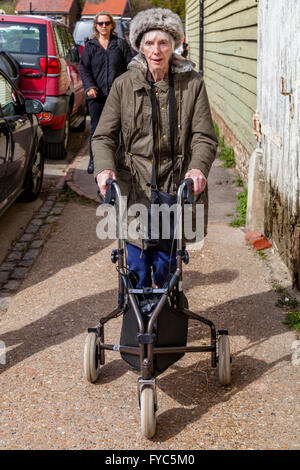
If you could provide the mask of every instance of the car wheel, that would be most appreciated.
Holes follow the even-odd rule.
[[[43,180],[44,170],[44,157],[39,147],[36,153],[32,164],[28,170],[25,180],[26,184],[25,188],[20,198],[25,201],[32,201],[38,198],[41,190]]]
[[[64,128],[63,137],[61,141],[57,143],[47,142],[44,143],[44,156],[49,159],[55,159],[59,160],[64,159],[67,153],[68,144],[70,135],[70,114],[68,113],[66,117]]]

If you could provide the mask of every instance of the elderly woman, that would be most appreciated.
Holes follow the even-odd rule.
[[[93,137],[92,145],[95,161],[96,181],[102,194],[106,194],[106,183],[109,178],[116,179],[120,185],[122,192],[128,195],[128,206],[137,202],[150,206],[153,149],[155,153],[156,169],[156,182],[159,189],[169,193],[176,193],[177,188],[184,178],[191,178],[194,183],[194,192],[196,196],[205,190],[209,171],[216,154],[217,142],[212,121],[208,100],[203,79],[194,69],[194,64],[173,52],[183,41],[184,33],[180,18],[168,9],[157,8],[141,12],[132,20],[130,28],[130,41],[133,48],[140,52],[130,63],[127,72],[115,80],[105,106],[105,111],[100,120]],[[154,282],[158,287],[162,287],[167,277],[170,268],[173,273],[176,267],[175,256],[154,247],[148,247],[144,240],[127,240],[127,261],[129,270],[134,271],[138,280],[136,288],[152,286],[151,272],[152,268]],[[118,147],[120,130],[122,136],[126,157],[121,161],[116,161],[115,157]],[[153,143],[153,95],[156,103],[155,138]],[[174,108],[170,114],[171,83],[173,91]]]

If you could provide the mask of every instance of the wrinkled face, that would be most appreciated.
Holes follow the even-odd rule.
[[[109,17],[105,15],[100,15],[97,19],[97,31],[103,36],[109,36],[111,32],[112,28],[112,26],[111,21]]]
[[[149,68],[151,73],[160,71],[165,73],[168,71],[169,61],[171,55],[173,51],[172,43],[169,34],[163,31],[150,31],[144,34],[141,51],[145,56]]]

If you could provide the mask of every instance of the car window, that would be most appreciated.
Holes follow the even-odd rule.
[[[93,21],[89,21],[85,20],[86,21],[78,21],[76,24],[73,35],[76,43],[81,45],[85,45],[85,40],[90,39],[93,33]],[[119,38],[128,38],[128,22],[116,20],[116,32]]]
[[[47,49],[46,26],[41,24],[20,23],[14,22],[1,21],[0,26],[0,46],[1,50],[10,53],[27,53],[41,55],[46,55]]]
[[[87,39],[91,38],[93,31],[93,21],[80,21],[76,23],[76,24],[74,32],[74,38],[77,44],[85,45],[84,44],[86,39]]]
[[[117,28],[116,26],[116,31],[118,35],[118,37],[123,38],[124,38],[123,30],[122,25],[120,21],[117,21],[116,24]]]
[[[17,114],[18,103],[18,99],[14,89],[8,81],[0,74],[0,115],[3,117],[13,116]]]
[[[58,46],[58,50],[59,56],[65,58],[69,61],[75,63],[79,62],[79,58],[78,51],[71,33],[67,28],[61,25],[55,25],[54,30],[56,41]]]
[[[58,27],[56,24],[53,29],[56,42],[57,46],[58,52],[59,57],[64,57],[63,39],[61,38],[59,32]]]
[[[58,52],[59,56],[65,58],[67,57],[68,49],[67,43],[66,41],[66,37],[64,33],[64,28],[58,25],[55,25],[54,28],[54,32],[58,48]]]
[[[70,30],[67,29],[65,30],[68,38],[69,48],[70,46],[69,53],[69,60],[74,63],[78,63],[79,61],[79,55],[78,50],[76,46],[75,42]]]

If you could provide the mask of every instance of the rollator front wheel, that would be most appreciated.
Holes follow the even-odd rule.
[[[85,342],[84,351],[84,358],[83,363],[84,375],[87,381],[91,383],[96,382],[99,376],[100,370],[100,359],[99,361],[100,350],[99,339],[95,333],[92,332],[88,334]]]
[[[231,382],[231,367],[230,346],[229,337],[226,333],[226,335],[221,335],[218,340],[218,366],[219,380],[222,385],[229,385]]]
[[[153,388],[144,386],[141,393],[141,429],[144,436],[149,439],[153,437],[155,433],[156,427],[155,403],[154,392]]]

